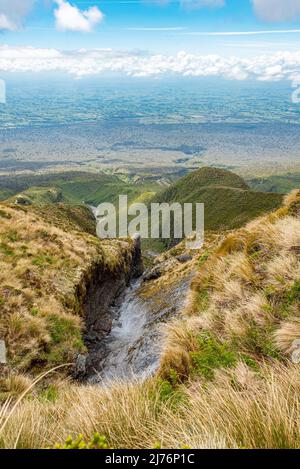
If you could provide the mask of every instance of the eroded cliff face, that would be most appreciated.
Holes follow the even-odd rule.
[[[110,329],[110,319],[106,313],[109,305],[130,280],[130,278],[139,274],[142,269],[139,241],[130,239],[122,240],[101,240],[86,232],[81,223],[82,208],[50,206],[38,212],[34,206],[23,207],[2,203],[0,207],[0,340],[4,341],[7,354],[6,372],[30,373],[33,377],[57,366],[75,362],[78,355],[85,355],[94,340],[101,340]],[[60,368],[60,373],[70,373],[70,367]]]
[[[82,355],[79,361],[83,368],[87,365],[85,371],[88,382],[92,384],[104,384],[109,385],[110,381],[144,379],[152,375],[157,371],[164,344],[164,325],[179,314],[184,307],[194,267],[194,260],[192,255],[185,254],[173,256],[171,252],[157,258],[155,266],[160,272],[159,278],[146,275],[130,282],[130,286],[126,288],[113,304],[107,307],[106,316],[109,320],[109,333],[102,330],[106,335],[92,344],[91,351],[87,360]],[[184,246],[176,249],[185,250]],[[135,261],[132,266],[136,266]]]
[[[108,268],[103,262],[95,262],[88,273],[88,277],[83,280],[84,286],[82,285],[78,292],[79,300],[82,306],[82,313],[85,321],[84,342],[87,348],[88,353],[84,355],[82,353],[78,356],[75,368],[75,376],[77,379],[84,380],[91,374],[96,372],[100,369],[102,356],[102,340],[110,333],[113,319],[112,314],[112,307],[122,293],[132,280],[142,275],[143,271],[143,264],[141,252],[141,245],[139,236],[132,240],[129,248],[124,248],[122,261],[117,265],[115,269]]]

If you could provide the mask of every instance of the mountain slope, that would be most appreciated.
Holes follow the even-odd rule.
[[[0,447],[36,448],[48,447],[57,443],[63,446],[68,436],[68,447],[79,445],[78,434],[87,442],[94,441],[95,432],[100,432],[108,446],[115,448],[179,448],[187,446],[191,448],[300,448],[299,420],[300,416],[300,366],[292,362],[292,353],[299,357],[298,348],[300,316],[300,191],[285,198],[284,205],[274,212],[252,221],[248,225],[225,236],[220,234],[211,238],[193,260],[197,271],[186,307],[182,314],[165,328],[166,343],[159,374],[145,381],[129,383],[115,383],[110,386],[85,386],[67,381],[53,381],[42,389],[30,390],[5,422],[8,403],[3,408],[3,420],[5,431],[0,432]],[[22,375],[12,375],[0,382],[1,389],[6,389],[7,395],[15,396],[27,389],[31,381]],[[165,273],[150,286],[158,292],[164,290]],[[166,276],[173,277],[174,268],[172,264]],[[16,296],[14,304],[19,305],[20,299]],[[174,249],[165,256],[176,255]]]
[[[130,201],[148,192],[155,192],[161,188],[160,184],[155,179],[124,181],[121,177],[100,173],[84,173],[72,172],[43,175],[23,176],[12,177],[12,176],[0,177],[0,200],[5,200],[12,196],[11,201],[22,197],[25,204],[35,203],[40,204],[62,202],[75,205],[84,203],[95,205],[104,202],[117,203],[119,194],[127,194]]]
[[[294,172],[292,173],[284,174],[252,179],[248,181],[251,188],[257,191],[272,192],[277,193],[286,194],[300,186],[300,173]]]
[[[270,214],[252,221],[243,228],[231,232],[218,244],[202,254],[197,274],[194,279],[186,318],[170,331],[169,340],[170,348],[177,343],[177,353],[166,354],[162,362],[163,367],[177,369],[178,374],[185,378],[196,368],[200,375],[211,378],[215,368],[234,366],[240,360],[255,368],[264,360],[285,360],[293,350],[293,341],[299,337],[300,297],[300,191],[296,191],[285,198],[284,206]],[[219,351],[221,356],[207,362],[205,355]],[[179,344],[177,334],[180,328],[181,342]]]
[[[77,354],[85,349],[83,341],[84,324],[88,309],[85,298],[94,284],[98,285],[111,278],[111,292],[119,286],[118,279],[129,273],[133,254],[133,242],[129,240],[114,240],[102,241],[88,233],[93,226],[90,211],[84,207],[73,207],[61,205],[47,205],[43,207],[11,205],[0,203],[0,337],[6,341],[9,369],[21,371],[27,370],[32,374],[39,370],[73,361]],[[99,312],[104,301],[104,295],[99,306]]]
[[[161,203],[165,202],[170,203],[176,202],[183,203],[205,203],[205,224],[206,230],[232,229],[241,226],[249,220],[263,213],[274,209],[280,205],[282,201],[282,196],[278,194],[252,192],[242,178],[229,171],[208,167],[210,168],[202,168],[184,177],[165,190],[157,194],[151,201]]]

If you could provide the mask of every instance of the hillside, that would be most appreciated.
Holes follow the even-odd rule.
[[[0,200],[23,198],[24,204],[31,203],[41,204],[62,202],[75,205],[85,203],[92,205],[97,205],[103,202],[109,202],[114,203],[118,201],[119,194],[127,194],[130,201],[142,197],[144,193],[154,193],[161,188],[160,184],[153,178],[123,178],[122,177],[103,173],[86,173],[70,172],[68,173],[58,173],[45,175],[19,176],[14,177],[10,176],[4,176],[0,177]]]
[[[251,191],[243,179],[230,171],[210,167],[197,170],[180,179],[168,188],[154,196],[151,202],[157,202],[201,203],[205,203],[205,230],[233,229],[241,226],[248,221],[265,212],[270,211],[279,206],[282,200],[282,196],[278,194],[274,194]]]
[[[285,197],[284,205],[274,212],[252,221],[244,227],[226,234],[207,237],[205,246],[190,261],[196,271],[188,303],[180,316],[164,327],[165,335],[165,348],[161,359],[159,373],[143,382],[122,383],[116,382],[109,387],[89,386],[54,379],[42,386],[31,387],[31,376],[14,373],[1,381],[2,394],[8,396],[23,396],[12,413],[8,415],[9,403],[3,405],[0,435],[1,447],[48,447],[55,444],[63,445],[69,435],[67,447],[81,447],[94,440],[95,431],[101,434],[106,445],[113,448],[244,448],[298,448],[300,444],[299,420],[300,416],[300,400],[299,396],[300,376],[299,365],[292,362],[292,352],[298,353],[294,339],[299,340],[300,298],[299,294],[300,264],[299,256],[300,238],[300,191]],[[165,291],[170,281],[181,271],[190,269],[190,263],[178,265],[177,254],[185,251],[183,244],[160,256],[166,268],[159,278],[151,281],[146,289],[151,297]],[[14,325],[24,310],[33,293],[25,288],[19,275],[11,311]],[[6,242],[4,262],[7,269],[9,256],[14,255],[14,265],[23,244],[12,234]],[[83,248],[85,258],[90,253],[80,235],[70,234],[66,248],[75,243],[75,252],[69,265],[78,265],[79,247]],[[14,216],[15,226],[23,219],[16,208],[3,208],[4,217]],[[53,271],[51,266],[46,280],[49,290],[63,274],[63,269],[56,270],[55,277],[49,275]],[[35,315],[26,310],[30,320],[26,336],[33,337],[36,330]],[[28,347],[28,342],[17,327],[18,335],[13,336],[15,346]],[[40,239],[35,227],[28,229],[20,230],[30,243],[31,236]],[[2,328],[11,323],[6,314],[2,318]],[[17,362],[25,358],[16,351]],[[46,317],[54,311],[45,309]],[[21,263],[11,282],[22,268]],[[17,307],[19,312],[16,319],[14,311]],[[55,306],[61,308],[61,304],[56,300]],[[58,237],[66,235],[55,231]]]
[[[21,371],[29,370],[31,374],[51,367],[73,361],[77,354],[85,349],[83,335],[85,319],[88,312],[86,298],[91,284],[96,281],[104,283],[110,277],[113,284],[110,288],[113,293],[118,284],[118,277],[129,275],[133,250],[133,241],[101,241],[86,231],[94,231],[94,225],[90,211],[83,207],[76,207],[48,205],[42,208],[30,206],[18,206],[1,203],[0,208],[0,273],[0,336],[6,343],[10,369]],[[101,276],[94,279],[94,275]]]
[[[300,184],[300,173],[295,172],[291,173],[279,175],[275,175],[261,178],[255,178],[248,181],[251,188],[256,191],[260,191],[277,193],[286,194],[294,189],[299,188]]]
[[[15,193],[6,200],[19,205],[32,205],[41,207],[54,204],[74,205],[83,205],[83,203],[94,205],[104,202],[109,202],[117,204],[119,195],[127,194],[129,202],[143,202],[149,204],[153,202],[169,202],[192,203],[201,202],[205,204],[205,225],[207,230],[231,229],[241,226],[250,219],[275,208],[282,202],[282,195],[251,191],[241,177],[227,170],[208,167],[194,171],[178,180],[163,190],[159,184],[151,179],[142,180],[138,184],[135,177],[129,181],[125,181],[116,176],[104,174],[71,173],[29,177],[3,178],[0,182],[2,189],[3,197],[12,192]]]

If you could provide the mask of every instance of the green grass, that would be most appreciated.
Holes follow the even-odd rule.
[[[58,204],[51,204],[36,206],[34,206],[34,210],[46,220],[50,223],[60,227],[65,230],[69,229],[73,229],[86,232],[95,235],[95,219],[90,209],[84,206],[76,205],[71,205],[64,203],[60,203]],[[43,236],[46,240],[49,235],[45,232]]]
[[[206,332],[198,335],[197,342],[198,350],[195,352],[191,352],[191,356],[193,365],[193,371],[207,379],[210,380],[214,378],[214,371],[219,368],[226,368],[233,367],[237,361],[237,356],[235,352],[231,350],[227,343],[221,343],[210,333]]]
[[[63,173],[61,174],[42,176],[24,177],[0,179],[0,200],[6,200],[10,197],[13,202],[17,195],[25,198],[28,203],[32,203],[38,205],[61,202],[74,205],[84,203],[96,206],[103,202],[117,203],[119,195],[127,195],[130,202],[137,200],[139,202],[146,201],[161,188],[155,180],[140,181],[141,183],[132,182],[129,180],[124,180],[117,176],[100,173],[95,174],[89,173]]]
[[[57,203],[63,200],[63,195],[59,188],[53,187],[32,187],[21,193],[16,196],[12,197],[13,200],[20,198],[20,197],[26,199],[27,203],[38,205],[51,204]]]
[[[0,189],[0,201],[3,201],[7,199],[16,193],[15,192],[15,191],[10,189],[4,188],[2,189]]]
[[[247,184],[238,176],[228,171],[214,168],[202,168],[184,177],[167,189],[156,195],[151,201],[161,203],[165,202],[170,203],[176,202],[183,203],[205,203],[205,229],[209,230],[232,229],[240,227],[248,221],[264,213],[279,207],[282,201],[282,196],[278,194],[263,193],[259,193],[249,190]]]
[[[267,177],[259,178],[255,178],[247,181],[252,190],[259,191],[286,194],[295,189],[300,189],[300,173],[290,173],[285,175],[276,175]]]

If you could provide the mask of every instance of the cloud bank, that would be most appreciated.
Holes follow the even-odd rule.
[[[136,77],[158,77],[171,76],[194,77],[217,77],[238,80],[254,79],[263,81],[294,80],[300,77],[300,52],[281,51],[271,55],[260,55],[252,58],[224,57],[217,55],[200,55],[192,54],[182,51],[174,55],[154,54],[139,52],[125,52],[106,49],[87,50],[83,49],[71,52],[63,52],[56,49],[45,49],[29,47],[17,47],[1,45],[0,50],[0,72],[60,72],[69,74],[77,78],[108,73]]]
[[[58,7],[54,12],[55,17],[56,21],[56,26],[58,30],[65,31],[91,32],[97,24],[101,22],[104,16],[102,12],[95,6],[91,7],[86,10],[80,10],[76,5],[72,5],[68,2],[64,0],[54,0]]]

